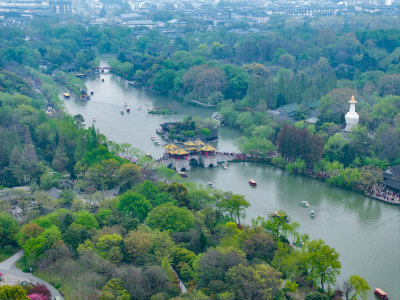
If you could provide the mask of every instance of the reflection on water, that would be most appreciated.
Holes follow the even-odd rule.
[[[241,163],[229,163],[228,170],[221,167],[206,169],[194,166],[188,174],[188,180],[205,185],[209,181],[213,182],[217,188],[244,195],[252,205],[247,211],[246,221],[261,216],[266,217],[275,210],[283,209],[291,216],[292,220],[300,223],[302,232],[307,232],[311,238],[322,238],[339,252],[342,265],[341,279],[346,279],[353,274],[358,274],[366,278],[372,288],[381,287],[395,297],[400,294],[399,280],[400,276],[400,207],[396,207],[370,199],[356,193],[339,189],[324,183],[302,176],[291,175],[279,169],[263,164]],[[210,117],[213,111],[208,109],[182,104],[167,98],[141,90],[127,87],[124,81],[117,77],[109,74],[100,74],[106,80],[102,83],[99,78],[87,80],[88,91],[95,91],[91,101],[84,103],[72,99],[64,101],[70,114],[82,114],[89,125],[92,118],[96,117],[96,127],[110,139],[119,142],[127,142],[158,158],[165,150],[154,145],[150,137],[155,136],[162,142],[155,132],[161,123],[177,121],[188,115],[204,118]],[[221,128],[217,148],[222,151],[237,151],[234,141],[239,135],[238,131],[227,128]],[[147,108],[164,107],[175,110],[177,114],[160,116],[147,114]],[[120,114],[125,102],[132,110],[130,114]],[[256,188],[249,187],[248,181],[251,177],[259,183]],[[304,200],[310,202],[311,208],[300,207],[299,203]],[[307,213],[313,208],[318,214],[313,220]]]

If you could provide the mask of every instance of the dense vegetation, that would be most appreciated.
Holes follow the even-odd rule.
[[[297,134],[312,134],[309,141],[316,142],[316,159],[310,161],[299,148],[291,153],[280,153],[285,160],[278,158],[270,162],[294,172],[306,173],[323,178],[340,186],[360,189],[379,182],[380,175],[373,183],[366,179],[370,173],[377,174],[386,166],[399,163],[400,151],[400,110],[399,89],[399,55],[400,43],[398,30],[391,28],[396,26],[396,19],[382,20],[378,17],[353,18],[351,22],[336,18],[330,21],[323,19],[310,21],[274,18],[262,28],[263,32],[239,36],[226,29],[203,32],[188,26],[184,36],[171,40],[154,31],[138,39],[131,35],[131,29],[120,27],[107,28],[72,26],[51,26],[32,23],[28,40],[23,30],[13,29],[2,34],[1,59],[0,64],[21,73],[18,65],[28,65],[36,69],[42,63],[55,74],[56,78],[77,92],[82,85],[65,72],[72,70],[87,71],[93,69],[99,61],[95,54],[111,54],[115,57],[109,61],[113,71],[126,78],[183,101],[195,100],[203,103],[218,104],[224,123],[242,129],[243,135],[239,142],[242,151],[269,159],[276,149],[281,123],[277,123],[267,111],[292,103],[299,104],[297,113],[287,121],[301,130]],[[352,133],[345,137],[338,132],[344,127],[344,115],[348,109],[347,102],[353,94],[359,101],[357,107],[360,117],[360,124]],[[317,115],[319,120],[315,125],[307,125],[303,120],[310,115]],[[292,144],[302,137],[287,137],[293,139]],[[296,132],[292,129],[284,132]]]
[[[22,211],[18,222],[5,212],[0,214],[1,248],[21,246],[25,251],[23,265],[55,285],[70,299],[87,299],[93,296],[105,299],[168,299],[173,297],[195,299],[280,299],[298,291],[308,299],[327,299],[332,296],[364,297],[369,287],[360,276],[353,276],[342,286],[332,291],[341,268],[338,253],[322,241],[310,241],[298,232],[298,226],[281,212],[277,217],[260,218],[245,226],[239,225],[249,204],[242,196],[173,182],[171,172],[161,167],[157,172],[168,184],[143,179],[154,178],[150,161],[130,146],[110,143],[92,127],[86,128],[82,116],[69,116],[63,112],[55,79],[77,93],[84,85],[72,72],[91,72],[98,63],[98,55],[111,54],[110,64],[116,74],[183,101],[195,101],[218,105],[224,124],[240,128],[244,133],[239,142],[242,151],[259,159],[268,160],[290,172],[305,173],[323,178],[336,185],[363,190],[381,181],[381,169],[390,164],[400,163],[400,60],[400,31],[392,29],[370,29],[356,17],[352,23],[323,24],[323,20],[294,22],[273,17],[263,32],[239,36],[224,29],[204,32],[188,29],[183,37],[170,40],[154,31],[136,40],[128,28],[49,24],[32,22],[28,28],[7,28],[0,32],[0,185],[8,187],[30,185],[33,193],[13,191],[0,204],[3,212],[19,206]],[[347,135],[340,134],[348,101],[353,94],[359,101],[360,124]],[[300,104],[296,114],[286,123],[280,123],[267,112],[290,103]],[[0,299],[30,292],[5,286],[0,289]],[[53,187],[64,188],[57,201],[43,193]],[[105,197],[103,192],[121,186],[120,197]],[[177,274],[190,291],[180,297]],[[303,120],[314,113],[320,119],[311,126]],[[133,164],[123,157],[136,157],[139,164]],[[74,180],[78,197],[68,186]],[[56,111],[48,114],[43,110],[50,106]]]
[[[258,218],[251,226],[239,225],[249,204],[242,196],[220,191],[200,188],[192,184],[168,183],[144,181],[144,176],[152,175],[145,168],[149,163],[139,155],[138,166],[119,156],[136,152],[128,145],[105,144],[105,138],[92,127],[84,129],[82,116],[71,117],[60,112],[50,118],[43,110],[46,100],[43,94],[35,92],[29,84],[16,74],[6,74],[20,85],[11,85],[3,91],[1,101],[3,144],[3,184],[8,186],[30,184],[33,192],[11,191],[1,201],[2,210],[7,211],[20,206],[19,223],[7,213],[0,214],[2,248],[20,246],[26,251],[21,266],[24,270],[33,269],[34,273],[50,282],[70,299],[87,299],[94,296],[103,299],[168,299],[172,298],[203,299],[215,298],[222,299],[281,299],[285,293],[307,293],[309,297],[326,297],[334,292],[331,288],[325,296],[326,285],[334,285],[341,268],[338,253],[322,241],[309,241],[307,236],[298,233],[298,224],[294,223],[281,211],[281,217]],[[0,299],[38,295],[47,291],[39,286],[11,287],[6,285],[0,289]],[[67,183],[69,177],[75,178],[79,197],[66,186],[58,199],[52,198],[42,191]],[[94,192],[113,188],[118,184],[122,188],[120,197],[95,197]],[[179,297],[178,275],[190,291]],[[158,174],[170,180],[171,172],[160,167]],[[335,293],[340,294],[340,287]],[[282,287],[282,279],[286,280]]]

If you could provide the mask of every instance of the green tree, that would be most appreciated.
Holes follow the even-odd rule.
[[[100,295],[100,299],[103,300],[130,300],[131,298],[124,286],[124,282],[120,279],[118,278],[114,278],[107,282],[107,283],[103,288]]]
[[[245,216],[245,209],[249,207],[250,203],[241,195],[234,194],[231,192],[226,192],[222,193],[215,193],[217,203],[215,204],[221,212],[228,215],[240,225],[240,219]]]
[[[53,225],[48,228],[45,228],[39,237],[43,237],[45,240],[46,241],[43,246],[44,246],[45,250],[47,250],[54,246],[58,241],[62,240],[62,236],[61,232],[57,226],[56,226]]]
[[[17,238],[18,244],[22,247],[28,239],[37,237],[42,233],[43,229],[41,226],[35,223],[29,223],[25,225],[24,225],[18,233]]]
[[[75,214],[76,216],[75,223],[78,224],[82,225],[84,227],[88,230],[92,229],[93,228],[99,228],[99,225],[97,221],[94,216],[87,211],[81,210]]]
[[[143,196],[135,192],[129,191],[119,197],[118,200],[117,208],[124,213],[133,217],[135,217],[142,221],[146,218],[148,213],[152,207],[150,201]]]
[[[141,176],[140,171],[140,167],[134,164],[130,163],[124,163],[119,167],[118,174],[121,186],[122,186],[128,189],[133,187],[134,185],[140,181]]]
[[[246,258],[250,260],[259,259],[267,261],[271,261],[275,254],[276,246],[272,236],[260,230],[249,233],[251,234],[243,241],[243,247],[246,254]]]
[[[6,245],[11,244],[15,244],[16,242],[16,236],[18,232],[19,228],[19,225],[17,220],[15,219],[10,215],[4,212],[0,212],[0,246],[3,247]]]
[[[100,255],[104,258],[109,260],[113,262],[119,262],[121,261],[123,257],[121,249],[123,240],[122,236],[114,233],[115,234],[104,235],[99,238],[96,243],[96,248],[100,250]]]
[[[344,283],[345,287],[343,291],[346,300],[353,300],[357,299],[357,296],[364,300],[368,298],[368,293],[371,289],[367,281],[362,277],[358,275],[351,275],[349,279],[349,281]]]
[[[274,295],[281,285],[281,273],[270,266],[269,265],[259,264],[247,267],[242,264],[238,264],[240,265],[230,268],[226,274],[227,280],[232,289],[235,293],[235,299],[274,299]]]
[[[153,245],[152,240],[152,234],[146,230],[140,228],[134,231],[130,231],[127,235],[124,240],[125,250],[130,257],[131,261],[134,261],[138,257],[147,253],[150,252]]]
[[[63,239],[66,244],[73,250],[76,251],[77,247],[78,249],[79,244],[83,243],[86,239],[90,238],[90,236],[87,231],[87,230],[84,226],[75,223],[70,225],[64,234],[64,238]]]
[[[331,284],[335,284],[337,276],[340,274],[341,264],[339,260],[339,255],[335,249],[325,244],[323,240],[319,239],[310,241],[306,246],[307,254],[307,259],[306,261],[309,272],[310,279],[311,279],[315,282],[319,282],[322,289],[324,289],[324,284],[327,283]]]
[[[261,227],[272,235],[276,237],[283,236],[281,237],[287,238],[287,236],[291,229],[290,223],[290,219],[287,215],[283,210],[278,210],[280,211],[276,212],[269,216],[267,220],[263,219],[265,218],[258,217],[256,221],[257,224],[261,225]]]
[[[69,159],[66,153],[65,148],[63,137],[61,133],[61,131],[58,136],[59,136],[58,140],[58,144],[52,163],[52,167],[57,171],[61,172],[65,171],[69,162]]]
[[[170,184],[165,190],[166,192],[170,193],[172,197],[178,201],[180,206],[187,206],[189,205],[187,195],[188,195],[188,191],[184,184],[173,182],[175,183]]]
[[[155,90],[165,94],[168,94],[168,92],[173,90],[174,86],[174,80],[176,76],[175,71],[170,69],[162,69],[158,74],[154,80],[153,82],[154,88]]]
[[[184,207],[177,207],[171,203],[167,203],[158,206],[153,209],[148,215],[145,221],[150,227],[173,232],[178,231],[186,231],[189,229],[194,227],[194,217],[191,211]]]
[[[355,300],[357,296],[364,300],[368,298],[368,293],[371,289],[369,286],[368,282],[362,277],[357,275],[351,275],[349,280],[352,285],[353,285],[355,292],[355,293],[353,297]]]

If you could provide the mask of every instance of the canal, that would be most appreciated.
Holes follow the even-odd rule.
[[[342,270],[339,280],[348,279],[349,275],[357,274],[366,278],[372,288],[379,287],[388,292],[392,299],[400,299],[400,208],[368,198],[356,193],[339,189],[324,183],[306,177],[292,175],[266,164],[242,163],[230,163],[227,169],[219,168],[205,169],[201,167],[194,167],[188,174],[188,180],[204,185],[209,181],[213,182],[217,188],[244,195],[251,205],[247,212],[246,221],[259,216],[267,217],[273,211],[282,209],[288,213],[292,220],[298,222],[302,233],[308,233],[312,239],[320,238],[339,252],[342,265]],[[72,115],[81,114],[86,121],[86,125],[91,125],[93,116],[96,118],[95,126],[111,140],[121,143],[129,143],[145,152],[150,153],[156,158],[160,157],[165,149],[154,144],[150,137],[155,135],[162,145],[163,143],[155,133],[160,123],[177,121],[188,115],[206,118],[211,116],[212,110],[179,103],[144,90],[128,87],[125,81],[114,75],[101,73],[98,78],[88,79],[86,83],[89,92],[94,91],[91,101],[85,102],[78,101],[72,98],[64,101],[67,111]],[[219,141],[216,145],[220,151],[238,151],[234,141],[241,134],[234,129],[221,128]],[[149,115],[147,110],[155,107],[169,108],[177,113],[170,115]],[[309,209],[300,207],[299,202],[307,200],[318,215],[312,220],[308,214]],[[248,178],[254,178],[259,184],[256,188],[249,187]],[[132,112],[121,115],[120,111],[124,109],[125,102]],[[369,299],[375,299],[371,292]]]

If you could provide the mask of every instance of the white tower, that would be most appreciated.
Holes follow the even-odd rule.
[[[359,120],[359,116],[355,110],[355,105],[357,102],[354,98],[354,96],[353,95],[350,101],[349,100],[350,106],[349,112],[345,115],[346,125],[345,131],[351,131],[351,129],[357,125]]]

